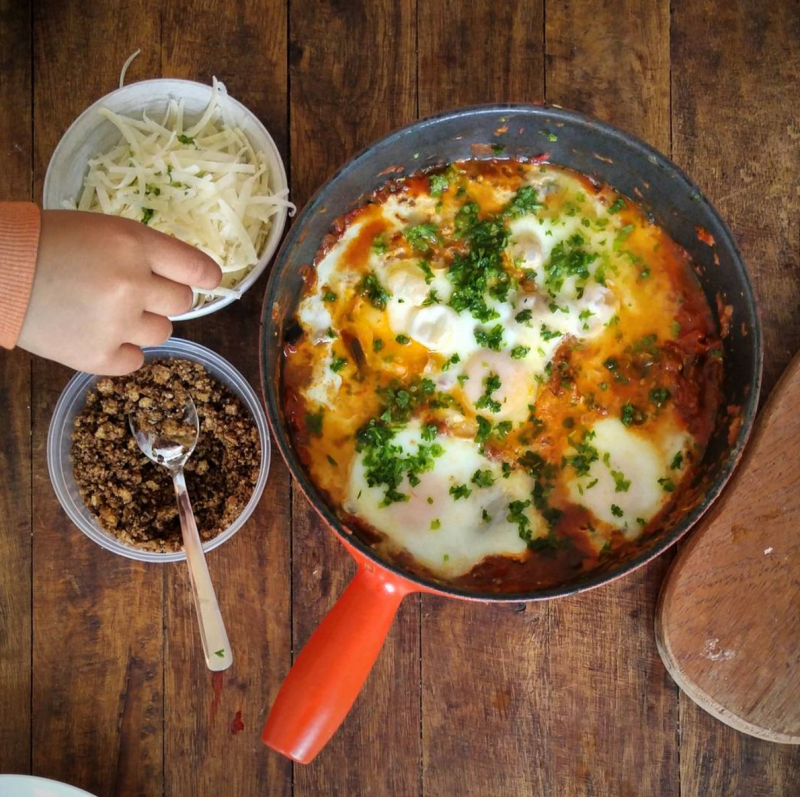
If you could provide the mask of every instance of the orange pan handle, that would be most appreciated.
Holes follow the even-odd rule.
[[[262,733],[262,740],[268,746],[298,763],[308,764],[325,745],[344,720],[363,685],[376,659],[403,598],[415,589],[414,585],[358,556],[359,565],[356,575],[303,648],[280,689]]]

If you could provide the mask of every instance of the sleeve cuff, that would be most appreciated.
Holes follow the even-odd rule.
[[[36,264],[41,222],[40,210],[35,204],[27,202],[0,202],[0,346],[11,349],[16,345],[29,303]]]

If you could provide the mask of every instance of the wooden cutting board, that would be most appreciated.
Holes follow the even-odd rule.
[[[666,668],[682,690],[705,710],[740,731],[774,742],[800,744],[800,358],[797,354],[760,414],[744,461],[716,506],[677,556],[665,580],[656,612],[656,640]]]

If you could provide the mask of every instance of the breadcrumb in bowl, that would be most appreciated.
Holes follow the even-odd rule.
[[[187,480],[206,552],[225,542],[242,527],[256,507],[265,486],[270,460],[270,443],[265,418],[258,397],[243,377],[222,358],[202,346],[173,338],[165,344],[145,350],[146,366],[134,375],[112,379],[77,373],[66,387],[56,407],[48,435],[48,466],[57,497],[72,521],[95,542],[117,554],[144,561],[176,561],[185,560],[170,476],[166,471],[146,461],[128,430],[126,413],[135,407],[147,409],[156,400],[185,401],[185,391],[194,398],[201,424],[201,434],[187,469]]]

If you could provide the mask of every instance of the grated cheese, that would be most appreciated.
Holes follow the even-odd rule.
[[[216,261],[224,273],[221,285],[213,291],[195,290],[194,308],[207,304],[217,297],[240,295],[240,284],[259,261],[275,214],[284,206],[293,214],[295,207],[287,198],[288,189],[273,193],[269,186],[269,169],[264,153],[255,151],[242,129],[224,123],[225,86],[214,77],[210,102],[196,124],[184,125],[184,102],[172,100],[162,121],[152,120],[144,112],[141,119],[120,115],[104,107],[98,112],[118,128],[122,139],[113,149],[91,160],[81,196],[76,201],[63,203],[68,208],[101,213],[137,220],[200,249]]]

